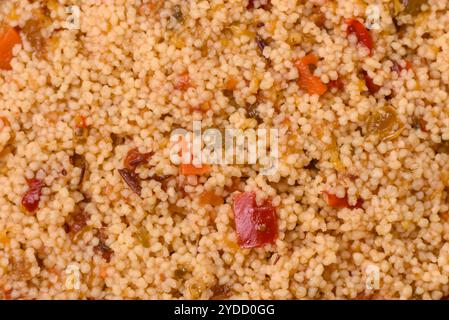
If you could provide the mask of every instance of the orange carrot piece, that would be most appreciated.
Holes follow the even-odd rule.
[[[202,165],[198,167],[197,167],[192,164],[181,164],[180,167],[181,174],[186,176],[189,175],[204,175],[210,173],[211,169],[210,166],[206,165]]]
[[[310,54],[295,62],[299,74],[298,83],[299,87],[304,90],[311,94],[316,94],[320,95],[324,94],[327,90],[327,86],[323,83],[322,83],[321,79],[313,75],[313,74],[310,70],[309,65],[317,65],[318,59],[314,54]]]
[[[11,70],[11,66],[10,63],[13,57],[13,50],[14,46],[21,43],[21,39],[19,34],[17,30],[10,27],[0,33],[0,69],[5,70]]]

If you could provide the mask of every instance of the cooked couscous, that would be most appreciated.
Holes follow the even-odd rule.
[[[449,0],[187,0],[0,0],[0,299],[443,299],[449,295],[449,32]],[[191,129],[193,121],[200,120],[202,128],[239,129],[276,128],[279,132],[279,160],[276,172],[264,175],[259,164],[175,164],[170,159],[171,133],[178,128]]]

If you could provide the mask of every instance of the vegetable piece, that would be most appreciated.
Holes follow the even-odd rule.
[[[379,85],[375,84],[373,80],[364,69],[362,72],[362,73],[364,80],[369,92],[373,95],[377,93],[380,89],[381,88]]]
[[[76,115],[74,118],[75,123],[76,127],[77,128],[81,128],[86,129],[88,127],[86,121],[86,117],[85,117],[81,115]]]
[[[0,127],[10,127],[11,125],[7,117],[3,116],[0,116],[0,122],[1,120],[0,125],[1,123]]]
[[[224,201],[223,197],[216,195],[215,192],[211,191],[205,191],[200,195],[199,202],[202,206],[203,205],[209,204],[213,206],[223,205]]]
[[[328,88],[330,89],[334,88],[338,91],[340,91],[344,89],[344,85],[343,81],[339,78],[335,79],[337,80],[331,80],[327,85]]]
[[[398,62],[394,62],[393,65],[391,69],[392,71],[397,73],[400,74],[403,70],[407,70],[407,71],[412,69],[412,64],[409,60],[405,60],[405,67],[402,67]]]
[[[0,70],[11,70],[11,66],[10,63],[13,57],[13,49],[17,44],[21,44],[21,40],[20,35],[16,29],[10,27],[0,30]]]
[[[174,275],[176,279],[183,279],[188,272],[188,270],[183,266],[178,267],[176,270],[175,269]]]
[[[182,22],[184,19],[184,18],[181,6],[179,5],[175,5],[173,9],[173,16],[178,22]]]
[[[141,180],[139,176],[133,171],[126,168],[122,169],[118,169],[118,171],[123,179],[131,189],[134,192],[139,196],[141,196],[142,187],[141,186]]]
[[[113,252],[113,250],[106,245],[103,240],[100,240],[99,244],[93,248],[94,252],[97,254],[101,255],[103,259],[104,259],[108,262],[110,262]]]
[[[260,247],[267,244],[274,243],[278,234],[278,229],[276,211],[269,201],[265,201],[265,203],[260,206],[257,205],[256,200],[256,196],[254,192],[244,192],[235,197],[233,208],[234,216],[236,227],[238,243],[241,248],[251,248]]]
[[[150,243],[149,234],[145,227],[140,227],[137,232],[136,235],[137,238],[139,242],[144,248],[148,248],[150,247]]]
[[[152,153],[140,153],[137,148],[132,148],[134,149],[129,150],[127,155],[124,161],[124,167],[129,170],[134,172],[139,165],[148,163],[149,158],[154,154]]]
[[[89,135],[89,129],[86,123],[86,119],[84,116],[80,115],[76,115],[74,118],[75,126],[74,130],[75,138],[77,144],[84,144],[86,141]]]
[[[81,170],[80,175],[78,182],[78,185],[81,185],[83,181],[85,175],[86,167],[86,161],[84,156],[75,153],[70,157],[70,161],[73,166],[78,168]]]
[[[189,106],[189,111],[192,112],[198,112],[205,113],[210,110],[211,106],[209,101],[206,101],[196,106]]]
[[[252,104],[254,105],[250,105],[246,106],[246,111],[248,119],[249,118],[255,119],[256,120],[258,124],[260,124],[264,121],[263,120],[260,116],[258,109],[258,105],[256,104]]]
[[[232,91],[236,89],[238,82],[238,81],[234,76],[230,76],[225,82],[224,85],[224,89],[227,90],[231,91],[230,95],[231,94],[233,94]],[[230,94],[225,94],[225,96],[228,96]]]
[[[45,186],[43,182],[44,181],[42,181],[38,179],[27,179],[27,183],[29,188],[22,198],[22,204],[25,209],[29,212],[31,213],[37,210],[40,200],[42,188]]]
[[[139,176],[134,172],[139,165],[147,163],[149,158],[154,154],[152,153],[145,153],[143,154],[139,152],[137,148],[132,148],[128,153],[124,160],[124,169],[117,169],[124,180],[128,185],[137,195],[141,196],[142,187],[141,186],[141,180]]]
[[[422,131],[425,132],[429,132],[429,131],[426,126],[427,124],[426,119],[425,121],[422,117],[414,116],[413,119],[413,127],[418,128]]]
[[[232,294],[232,292],[230,288],[226,285],[221,285],[217,284],[210,288],[212,295],[210,298],[210,300],[221,300],[229,298]]]
[[[352,206],[349,204],[348,199],[346,194],[345,197],[341,198],[337,197],[336,195],[326,191],[323,192],[325,199],[325,200],[329,206],[336,208],[347,208],[351,209],[360,208],[362,207],[363,201],[362,199],[358,199],[356,204]]]
[[[0,230],[0,245],[4,245],[2,246],[5,247],[10,243],[10,237],[8,235],[9,229],[3,229],[5,230]]]
[[[261,53],[262,55],[264,50],[264,49],[267,45],[267,43],[260,35],[256,35],[256,38],[255,39],[258,47]]]
[[[191,175],[205,175],[211,172],[211,167],[208,165],[194,166],[196,165],[190,164],[181,164],[180,167],[181,174],[186,176]]]
[[[298,86],[302,89],[306,91],[310,94],[316,94],[320,95],[324,94],[327,90],[326,85],[322,83],[321,78],[314,76],[310,69],[309,65],[317,65],[318,59],[314,54],[310,54],[296,61],[295,64],[299,74],[298,82]]]
[[[271,6],[271,0],[260,0],[258,8],[265,10],[270,10]],[[248,0],[248,4],[246,8],[249,10],[252,10],[256,8],[255,5],[255,0]]]
[[[192,86],[190,77],[188,72],[185,72],[178,76],[178,77],[176,80],[174,87],[178,90],[185,91],[190,87]]]
[[[87,220],[88,222],[90,216],[86,213],[83,211],[79,211],[71,217],[71,221],[67,222],[67,229],[68,233],[73,237],[71,238],[75,238],[76,235],[87,226]]]
[[[327,146],[326,151],[329,152],[330,156],[330,161],[334,167],[338,172],[343,172],[345,171],[345,167],[340,158],[340,149],[338,143],[337,138],[334,133],[331,133],[331,143]]]
[[[161,0],[151,0],[146,3],[141,5],[138,10],[139,14],[147,16],[149,16],[156,13],[160,10],[163,5],[163,1]]]
[[[368,133],[373,134],[377,134],[384,140],[391,140],[399,136],[405,127],[402,123],[397,116],[396,110],[390,106],[385,106],[372,113],[369,117],[367,121],[367,127]]]
[[[37,53],[38,57],[42,57],[46,51],[46,41],[42,34],[42,30],[45,26],[44,17],[40,15],[41,16],[30,18],[25,24],[22,30],[35,52]]]
[[[394,13],[396,16],[402,13],[409,14],[413,16],[418,14],[422,11],[421,10],[422,5],[427,3],[427,0],[395,0],[393,1],[394,7]]]
[[[180,172],[181,174],[186,176],[191,175],[205,175],[211,172],[211,168],[208,164],[196,165],[192,164],[193,158],[193,151],[191,151],[190,154],[190,163],[181,163],[180,166]],[[184,137],[180,137],[180,142],[181,146],[180,153],[181,159],[184,159],[183,155],[183,151],[188,151],[189,146],[190,147],[191,148],[186,141]]]
[[[422,5],[427,3],[427,0],[402,0],[402,1],[405,6],[405,13],[413,15],[416,15],[421,12],[421,9]]]
[[[361,22],[356,19],[350,18],[352,19],[346,19],[345,21],[348,26],[347,31],[348,34],[355,33],[359,43],[369,49],[370,53],[370,55],[372,54],[372,50],[374,46],[372,38],[369,32]]]

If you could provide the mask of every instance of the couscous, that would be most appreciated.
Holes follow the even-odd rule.
[[[0,0],[0,299],[443,299],[449,295],[449,96],[449,0],[312,0]],[[177,128],[191,129],[193,121],[201,121],[202,128],[239,129],[276,128],[279,132],[278,168],[272,175],[261,174],[259,164],[175,164],[170,160],[171,134]]]

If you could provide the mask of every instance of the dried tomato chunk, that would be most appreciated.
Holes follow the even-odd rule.
[[[124,169],[117,169],[123,179],[128,185],[137,195],[141,196],[142,187],[141,186],[141,180],[139,176],[134,172],[139,165],[147,163],[149,158],[154,154],[152,153],[145,153],[143,154],[139,152],[137,148],[134,148],[129,151],[124,161]]]
[[[313,75],[313,73],[310,69],[310,66],[316,66],[318,62],[318,58],[313,54],[308,54],[308,55],[296,61],[295,64],[299,74],[299,77],[297,81],[299,87],[304,90],[311,95],[314,94],[323,95],[327,90],[327,86],[323,83],[319,77]]]
[[[379,91],[381,87],[379,85],[375,84],[373,80],[368,74],[366,71],[362,71],[362,74],[364,78],[365,82],[366,85],[370,93],[371,94],[373,95]]]
[[[118,169],[119,174],[120,174],[123,179],[131,189],[133,191],[138,195],[141,196],[142,189],[141,184],[141,180],[139,176],[134,172],[130,170],[125,168],[126,169]]]
[[[27,179],[27,183],[29,188],[22,198],[22,204],[25,209],[30,213],[36,211],[38,207],[40,200],[42,188],[44,187],[44,183],[41,180],[37,179]]]
[[[327,85],[328,88],[330,89],[334,88],[338,90],[336,91],[340,91],[344,89],[344,85],[343,81],[339,78],[335,79],[337,80],[331,80]]]
[[[393,62],[393,65],[391,69],[393,72],[400,73],[404,70],[408,70],[412,69],[412,64],[409,60],[405,60],[405,67],[402,67],[397,61]]]
[[[234,216],[236,227],[238,243],[241,248],[249,248],[260,247],[267,244],[274,243],[278,234],[278,230],[276,210],[269,201],[265,201],[265,203],[260,206],[257,205],[256,200],[256,196],[254,192],[245,192],[235,197],[233,208]]]
[[[21,38],[19,32],[14,28],[9,27],[5,29],[0,27],[0,70],[11,70],[11,67],[10,63],[13,57],[13,52],[14,46],[21,43]]]
[[[192,86],[191,80],[188,72],[185,72],[178,76],[174,85],[175,89],[182,91],[185,91]]]
[[[271,0],[267,0],[263,1],[259,1],[259,7],[257,8],[260,8],[264,10],[270,10],[272,3],[271,5]],[[255,0],[248,0],[247,9],[248,10],[252,10],[256,8],[255,4]]]
[[[108,246],[101,240],[100,240],[99,244],[93,248],[93,249],[95,253],[101,255],[103,259],[104,259],[109,263],[113,254],[114,253],[112,249]]]
[[[355,33],[356,36],[359,43],[363,45],[367,48],[368,48],[370,52],[370,56],[372,54],[372,50],[374,46],[373,40],[369,32],[361,22],[356,19],[352,18],[350,19],[346,19],[346,21],[345,21],[348,26],[347,31],[348,34]]]
[[[71,218],[70,216],[70,221],[66,223],[66,232],[70,234],[73,238],[87,226],[87,222],[90,218],[89,214],[88,214],[83,211],[77,211]]]
[[[346,197],[340,198],[336,196],[336,195],[326,191],[323,192],[325,199],[328,205],[335,208],[347,208],[351,209],[360,208],[362,207],[363,201],[362,199],[358,199],[356,205],[350,205],[348,201],[347,195],[344,196]]]
[[[148,163],[149,158],[151,157],[153,153],[140,153],[137,148],[134,148],[129,151],[124,161],[124,165],[126,169],[128,169],[132,171],[134,171],[139,165]]]

